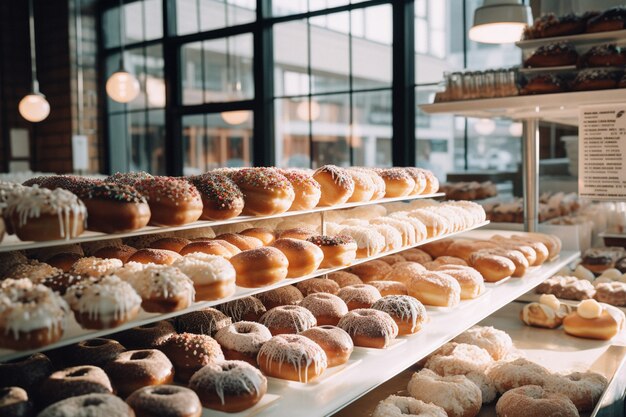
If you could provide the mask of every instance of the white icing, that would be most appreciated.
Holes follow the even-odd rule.
[[[396,219],[389,217],[379,217],[371,220],[370,223],[375,225],[378,224],[385,224],[393,227],[400,232],[403,240],[402,242],[403,246],[410,246],[414,245],[417,241],[416,232],[414,227],[408,222],[400,219]]]
[[[587,319],[594,319],[600,317],[604,308],[596,300],[590,299],[588,300],[584,300],[579,303],[577,307],[577,312],[580,317]]]
[[[272,336],[268,328],[260,323],[244,321],[241,321],[219,329],[214,337],[215,339],[223,348],[249,354],[253,354],[258,352],[264,343],[271,339]]]
[[[187,305],[191,305],[195,298],[195,291],[193,283],[191,279],[176,267],[165,265],[146,265],[146,267],[126,277],[125,281],[129,282],[137,292],[143,299],[150,299],[154,297],[165,298],[165,299],[181,297],[186,299]]]
[[[294,305],[286,305],[272,308],[265,313],[259,320],[259,322],[269,328],[291,328],[298,332],[303,331],[315,326],[317,323],[315,316],[308,310],[306,308]]]
[[[378,310],[383,311],[391,315],[399,318],[400,320],[405,322],[410,321],[412,330],[416,327],[418,319],[422,322],[426,319],[426,310],[422,303],[410,296],[398,295],[389,295],[380,299],[373,304],[372,308]]]
[[[385,346],[393,339],[397,337],[399,330],[395,322],[387,312],[371,309],[357,309],[351,311],[341,318],[337,326],[341,328],[352,336],[357,335],[363,335],[375,337],[383,337],[385,340]]]
[[[547,306],[556,312],[560,309],[560,302],[556,297],[555,295],[551,294],[542,294],[539,299],[539,303]]]
[[[234,268],[230,262],[221,256],[213,255],[198,252],[186,255],[180,259],[176,260],[172,265],[178,268],[184,273],[192,279],[195,284],[202,285],[207,285],[219,282],[235,282],[236,272]]]
[[[350,226],[342,229],[340,233],[351,237],[356,241],[358,249],[365,249],[367,252],[367,256],[371,256],[380,252],[385,248],[385,238],[377,231],[367,227],[355,226]]]
[[[598,277],[601,278],[608,278],[615,281],[615,280],[619,280],[622,276],[622,272],[614,268],[610,268],[601,273],[602,274]]]
[[[259,357],[265,356],[265,367],[270,370],[272,366],[271,362],[278,362],[278,373],[284,364],[292,366],[297,372],[299,376],[299,382],[308,382],[309,378],[308,371],[309,365],[314,365],[315,375],[320,373],[327,368],[327,357],[323,349],[316,343],[304,336],[292,334],[282,334],[274,337],[263,345],[259,353]]]
[[[384,237],[385,241],[385,250],[388,251],[397,249],[401,248],[403,244],[402,237],[399,231],[390,225],[380,224],[374,224],[370,226]]]
[[[217,363],[211,363],[204,367],[194,374],[189,383],[190,387],[202,387],[202,389],[214,389],[222,404],[225,405],[225,395],[250,394],[255,394],[260,395],[262,387],[267,381],[260,371],[244,361],[222,361]]]

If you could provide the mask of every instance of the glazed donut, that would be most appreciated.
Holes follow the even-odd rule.
[[[313,174],[313,179],[317,181],[321,187],[321,195],[318,206],[333,206],[347,202],[354,192],[355,186],[354,182],[348,170],[334,165],[324,165],[316,170]]]
[[[286,257],[288,262],[287,278],[303,277],[312,273],[317,270],[323,260],[324,254],[322,250],[316,245],[308,241],[281,237],[272,244],[272,247],[276,248],[282,252]]]
[[[339,286],[341,288],[352,285],[363,284],[359,277],[351,273],[344,271],[337,271],[327,275],[326,274],[327,278],[332,280],[336,282]]]
[[[122,245],[120,246],[106,246],[99,249],[94,252],[93,255],[95,258],[108,259],[116,259],[121,261],[125,263],[129,262],[131,256],[137,252],[137,249],[127,245]]]
[[[295,334],[310,328],[316,326],[317,322],[315,317],[310,311],[303,307],[295,305],[285,305],[269,309],[258,321],[267,327],[273,336],[281,334]]]
[[[543,388],[549,391],[562,394],[569,398],[576,407],[580,413],[592,411],[608,385],[608,381],[603,375],[593,372],[573,372],[566,375],[555,375],[547,380]]]
[[[358,226],[349,226],[341,229],[341,236],[345,235],[351,237],[357,244],[356,258],[364,258],[374,256],[383,251],[386,244],[385,238],[378,232],[368,227]]]
[[[502,248],[494,248],[490,249],[484,249],[477,252],[485,255],[493,255],[502,256],[507,258],[513,262],[515,269],[511,276],[516,277],[520,277],[524,276],[529,266],[529,264],[526,258],[520,251]]]
[[[192,305],[195,298],[196,291],[194,287],[195,282],[178,268],[165,265],[147,265],[141,270],[136,272],[124,280],[132,286],[142,299],[142,308],[147,312],[164,313],[176,311],[184,309]]]
[[[531,244],[538,242],[543,243],[546,247],[548,251],[549,255],[548,260],[552,260],[558,256],[561,250],[562,246],[561,240],[557,236],[549,234],[537,233],[526,233],[523,235],[514,235],[510,236],[511,239],[521,241],[526,243]]]
[[[355,346],[383,349],[387,347],[398,335],[398,327],[395,321],[388,313],[378,310],[367,308],[363,308],[350,311],[341,318],[337,326],[347,332],[353,340]]]
[[[388,255],[378,259],[384,262],[385,262],[391,266],[392,266],[397,263],[402,262],[406,262],[406,258],[400,254],[391,254],[393,255]]]
[[[417,399],[410,397],[391,395],[384,400],[378,403],[371,417],[400,417],[410,415],[429,417],[446,417],[448,416],[444,409],[431,403],[427,403]]]
[[[224,298],[233,294],[236,289],[236,274],[235,269],[228,260],[216,255],[210,255],[203,253],[192,253],[180,258],[174,262],[173,266],[177,268],[191,279],[195,288],[197,300],[214,300]]]
[[[422,193],[424,195],[433,194],[439,192],[440,184],[438,179],[430,170],[419,168],[413,168],[421,171],[425,175],[426,179],[426,186]]]
[[[41,384],[40,391],[42,394],[40,400],[45,406],[79,395],[92,393],[113,394],[113,389],[108,376],[100,367],[86,365],[63,369],[53,373]]]
[[[602,304],[592,299],[581,301],[577,307],[576,311],[571,313],[564,318],[563,323],[563,327],[565,332],[570,335],[585,338],[604,340],[609,340],[621,331],[624,327],[625,318],[623,312],[617,308],[606,304]]]
[[[61,356],[65,366],[94,365],[92,366],[102,367],[118,355],[127,349],[117,341],[112,339],[98,338],[94,339],[84,340],[76,344],[60,349]]]
[[[485,290],[484,280],[481,274],[474,268],[467,266],[446,264],[436,268],[435,271],[443,273],[452,277],[459,283],[461,289],[460,300],[474,299],[481,295]]]
[[[423,369],[418,372],[414,373],[408,385],[407,390],[413,398],[423,401],[427,401],[443,408],[449,417],[474,417],[479,413],[482,403],[482,397],[480,389],[464,375],[444,376],[440,376],[428,369]]]
[[[244,198],[242,192],[233,181],[226,176],[214,173],[207,173],[200,175],[186,178],[200,193],[203,206],[202,214],[200,220],[226,220],[238,216],[242,211],[244,207]]]
[[[390,226],[400,233],[401,239],[402,239],[400,247],[416,245],[417,241],[417,233],[415,227],[411,223],[404,220],[395,218],[387,217],[378,217],[373,219],[368,222],[372,225],[383,225]]]
[[[344,266],[351,264],[356,259],[358,247],[356,241],[351,236],[341,235],[335,236],[316,236],[310,237],[306,240],[316,245],[323,251],[323,259],[320,265],[320,268],[332,268]]]
[[[372,309],[382,311],[390,315],[397,325],[399,335],[413,334],[419,331],[428,319],[425,307],[419,301],[412,297],[405,295],[388,295],[381,298],[372,305]]]
[[[265,375],[278,378],[305,383],[311,382],[325,371],[327,367],[327,357],[323,349],[316,343],[305,336],[292,334],[284,334],[273,337],[261,347],[258,356],[257,361],[261,370]]]
[[[223,240],[215,240],[211,241],[205,240],[200,241],[194,241],[180,250],[180,255],[185,256],[194,253],[198,253],[198,252],[207,254],[220,256],[224,258],[229,259],[233,256],[241,252],[237,247]]]
[[[0,362],[0,387],[6,387],[15,386],[20,387],[30,392],[39,387],[40,383],[48,377],[53,371],[53,367],[52,363],[48,357],[41,353],[36,353],[24,358],[20,358],[6,362]]]
[[[485,250],[479,250],[471,255],[468,261],[469,265],[477,270],[482,275],[485,282],[496,282],[511,276],[515,273],[516,268],[514,262],[506,257],[490,253],[486,253]]]
[[[126,403],[134,410],[136,417],[200,417],[203,410],[199,399],[195,392],[187,388],[173,385],[164,385],[154,386],[143,387],[134,392],[126,399]]]
[[[214,308],[208,307],[203,309],[195,311],[176,317],[176,330],[181,333],[188,333],[208,335],[212,337],[221,329],[230,326],[232,322],[231,318],[227,316],[222,312]]]
[[[378,289],[382,297],[390,295],[408,295],[408,291],[406,285],[401,282],[393,281],[371,281],[367,283],[377,289]]]
[[[25,278],[19,280],[7,279],[0,282],[0,332],[3,336],[0,340],[0,347],[19,350],[32,349],[44,346],[58,341],[64,333],[65,317],[69,310],[67,303],[56,293],[49,288],[39,284],[34,284],[29,280]]]
[[[103,329],[116,327],[134,318],[138,313],[142,300],[130,284],[113,275],[109,275],[104,277],[82,282],[69,288],[66,293],[65,298],[74,313],[76,321],[86,329]]]
[[[453,341],[460,344],[468,344],[477,346],[486,350],[494,360],[501,360],[505,358],[513,348],[513,342],[509,335],[505,332],[494,328],[490,326],[474,326],[457,336]]]
[[[217,306],[217,309],[221,311],[231,318],[233,322],[246,321],[251,321],[256,322],[266,311],[266,309],[262,302],[257,298],[252,296],[246,296]]]
[[[171,336],[176,333],[174,326],[170,321],[164,320],[147,324],[137,327],[112,335],[112,337],[119,341],[126,347],[130,349],[150,349],[159,347]]]
[[[378,260],[373,260],[364,263],[353,266],[347,269],[347,271],[356,275],[365,283],[369,283],[371,281],[380,280],[384,280],[387,275],[392,271],[392,267],[384,261]]]
[[[0,389],[0,415],[8,417],[30,417],[34,416],[34,408],[33,404],[30,400],[26,391],[19,387],[5,387]]]
[[[358,169],[347,169],[347,171],[354,183],[354,191],[347,201],[348,202],[366,202],[372,200],[376,189],[374,182],[370,174]]]
[[[385,198],[393,198],[406,196],[412,193],[415,188],[415,182],[412,177],[402,168],[388,168],[384,169],[380,169],[376,171],[380,177],[384,180],[386,189]]]
[[[359,167],[354,167],[350,170],[357,170],[364,173],[370,177],[374,186],[374,192],[372,197],[370,201],[380,200],[385,197],[386,191],[386,183],[379,174],[374,170],[369,168]]]
[[[191,240],[185,238],[179,237],[166,237],[154,241],[150,243],[149,248],[154,249],[161,249],[171,251],[178,253],[186,246],[191,243]]]
[[[289,264],[288,258],[278,249],[274,247],[264,247],[242,252],[232,257],[230,261],[236,272],[236,282],[238,286],[249,288],[256,288],[266,286],[281,281],[287,277]]]
[[[312,340],[322,348],[326,354],[329,368],[341,365],[348,361],[353,350],[354,344],[349,334],[342,329],[331,325],[324,325],[311,328],[300,333],[300,335],[304,336]]]
[[[87,215],[86,207],[77,196],[69,191],[62,189],[51,190],[34,186],[21,188],[13,191],[8,196],[3,214],[7,229],[24,241],[44,241],[74,238],[83,233]]]
[[[499,393],[504,393],[512,389],[527,385],[538,385],[543,386],[551,376],[550,371],[538,364],[522,358],[519,358],[511,362],[500,361],[490,366],[487,370],[487,376],[493,380],[495,386]]]
[[[222,240],[227,242],[237,247],[240,251],[244,251],[259,248],[264,246],[262,241],[254,237],[242,235],[231,233],[224,233],[219,235],[214,239],[218,240]]]
[[[62,270],[64,272],[69,272],[73,264],[84,256],[78,253],[74,253],[62,252],[63,253],[58,253],[47,259],[46,263],[52,267]]]
[[[200,369],[212,362],[221,361],[225,359],[220,346],[214,339],[209,336],[205,335],[186,333],[173,334],[161,345],[160,349],[172,363],[175,369],[175,375],[176,379],[184,383],[188,382],[192,375]]]
[[[143,350],[137,350],[120,353],[117,357],[106,365],[105,370],[117,392],[120,397],[126,397],[135,391],[145,386],[152,385],[162,385],[172,383],[174,375],[174,369],[172,364],[168,358],[160,351],[155,349],[147,349]]]
[[[195,186],[183,179],[171,177],[157,176],[156,177],[141,179],[131,184],[147,199],[151,212],[150,224],[158,226],[177,226],[194,222],[199,219],[203,212],[203,204],[201,196]]]
[[[421,275],[428,272],[421,264],[414,262],[408,261],[403,262],[399,262],[393,265],[392,270],[387,276],[384,280],[390,280],[402,283],[408,288],[412,281]]]
[[[380,292],[373,286],[366,284],[357,284],[346,286],[340,289],[338,295],[346,304],[349,310],[362,309],[370,308],[381,296]]]
[[[446,274],[441,272],[426,272],[414,276],[407,285],[408,294],[422,302],[424,304],[432,306],[450,307],[458,305],[460,301],[461,288],[457,280]]]
[[[215,335],[215,340],[220,344],[226,360],[238,360],[247,362],[254,366],[257,365],[256,359],[259,351],[263,344],[272,338],[272,334],[268,328],[262,324],[248,321],[240,321],[220,329]]]
[[[460,258],[455,257],[451,256],[440,256],[434,260],[423,264],[426,269],[433,271],[443,266],[459,266],[468,267],[467,262]]]
[[[563,319],[571,312],[571,306],[562,303],[552,294],[542,294],[538,302],[533,302],[525,305],[520,312],[520,318],[526,325],[552,329],[559,327],[563,323]]]
[[[107,394],[88,394],[69,398],[51,405],[38,414],[38,417],[65,417],[69,415],[76,417],[106,416],[113,417],[134,417],[136,416],[132,409],[121,399],[113,395]]]
[[[271,245],[276,239],[275,235],[273,231],[267,228],[261,227],[255,228],[249,228],[244,230],[239,233],[240,235],[254,237],[260,240],[263,244],[265,246]]]
[[[427,181],[427,177],[424,170],[414,167],[405,167],[404,170],[411,176],[415,183],[413,191],[409,194],[415,196],[413,195],[430,194],[425,192],[428,185]]]
[[[338,284],[334,281],[330,279],[324,278],[313,278],[297,283],[296,286],[303,296],[305,296],[316,293],[327,293],[335,295],[339,292],[340,288]]]
[[[540,386],[536,385],[525,385],[505,392],[496,405],[496,412],[498,416],[517,417],[524,417],[532,415],[539,415],[543,417],[578,417],[579,413],[571,400],[564,395],[546,390]]]
[[[439,236],[443,234],[452,232],[452,225],[449,219],[429,209],[420,208],[409,212],[407,216],[419,220],[426,228],[428,238],[431,238]]]
[[[446,256],[448,252],[448,248],[456,241],[447,237],[446,239],[437,240],[433,242],[430,242],[420,246],[420,249],[430,255],[432,261],[432,258],[436,258],[442,256]]]
[[[209,364],[194,374],[189,383],[190,388],[196,392],[202,404],[207,408],[231,413],[245,410],[252,407],[261,400],[267,390],[267,379],[258,369],[246,362],[234,360]]]
[[[254,295],[262,302],[266,309],[271,309],[275,307],[286,305],[294,305],[298,304],[302,301],[303,297],[302,293],[294,285],[289,285],[287,286],[281,287]]]
[[[611,282],[598,283],[595,287],[596,291],[594,297],[597,301],[616,306],[626,306],[626,282],[617,282],[613,281]],[[620,271],[620,280],[622,275]]]
[[[313,178],[311,174],[303,170],[295,169],[278,170],[284,177],[286,177],[294,189],[295,197],[289,211],[306,210],[310,210],[317,206],[321,196],[321,188],[319,183],[315,180]]]
[[[287,211],[291,206],[295,198],[294,190],[290,182],[277,170],[273,168],[243,168],[232,173],[231,178],[240,189],[244,196],[244,203],[243,214],[247,215],[260,216],[278,214]]]
[[[388,217],[392,219],[399,220],[403,222],[408,223],[414,230],[416,237],[416,244],[428,238],[428,231],[425,224],[417,218],[408,216],[407,212],[393,212]]]
[[[304,227],[297,227],[295,228],[281,230],[277,232],[277,239],[292,238],[292,239],[307,240],[312,237],[317,236],[317,232],[313,229],[308,228]]]
[[[318,326],[325,325],[331,325],[336,326],[340,319],[348,312],[348,308],[346,304],[342,299],[335,295],[327,293],[313,293],[308,295],[300,302],[299,306],[309,310],[315,318]]]
[[[148,264],[151,263],[159,265],[171,265],[177,260],[181,258],[181,255],[176,252],[168,250],[162,249],[156,249],[144,248],[136,251],[128,260],[128,262],[136,262],[144,264]]]

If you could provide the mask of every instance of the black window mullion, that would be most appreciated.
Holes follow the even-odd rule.
[[[163,0],[163,29],[164,39],[163,46],[164,68],[164,76],[166,96],[165,117],[165,155],[166,171],[167,175],[178,176],[183,175],[183,153],[182,126],[181,116],[179,110],[181,99],[181,91],[182,80],[180,68],[180,55],[176,44],[171,41],[171,34],[176,33],[176,9],[175,0]]]

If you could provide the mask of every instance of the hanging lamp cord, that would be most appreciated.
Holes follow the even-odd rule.
[[[120,45],[120,70],[125,70],[124,59],[124,55],[125,49],[124,45],[125,41],[125,16],[123,0],[119,0],[119,10],[120,16],[119,23]]]
[[[37,77],[36,55],[35,34],[34,11],[33,4],[33,0],[29,0],[28,4],[29,10],[29,28],[30,44],[31,66],[32,93],[39,93],[39,83]]]

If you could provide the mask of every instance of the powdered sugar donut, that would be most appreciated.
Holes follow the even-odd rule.
[[[352,310],[364,308],[370,308],[377,300],[381,298],[380,292],[373,286],[366,284],[358,284],[354,285],[351,285],[341,288],[338,295],[346,304],[349,310]]]
[[[494,382],[495,386],[499,393],[503,393],[512,389],[526,385],[538,385],[543,386],[551,376],[551,373],[544,367],[528,360],[520,358],[511,362],[499,361],[488,368],[487,374]]]
[[[342,329],[331,325],[322,325],[304,331],[300,335],[307,337],[317,343],[325,351],[328,361],[328,367],[338,366],[347,362],[349,359],[354,347],[353,342],[349,334]]]
[[[259,323],[244,321],[240,321],[220,329],[215,335],[215,340],[220,344],[226,360],[240,360],[245,361],[255,366],[257,365],[256,359],[259,351],[264,343],[271,339],[272,335],[267,327]]]
[[[382,349],[388,346],[391,341],[397,337],[398,333],[398,327],[392,317],[385,312],[372,309],[357,309],[349,312],[341,318],[337,326],[346,331],[351,337],[356,346],[376,348]]]
[[[272,308],[265,313],[258,321],[267,327],[273,335],[286,334],[295,334],[315,326],[317,323],[314,315],[306,308],[294,305],[286,305]]]
[[[412,416],[435,417],[446,417],[448,416],[444,409],[434,404],[421,401],[411,397],[407,397],[392,395],[379,403],[373,413],[371,417],[400,417],[409,415]]]
[[[570,399],[581,413],[593,410],[607,386],[609,381],[602,375],[594,372],[573,372],[566,375],[556,375],[548,379],[544,386],[546,390],[562,394]]]
[[[475,326],[462,333],[453,340],[454,342],[475,345],[486,350],[494,360],[500,360],[506,357],[513,347],[513,343],[511,337],[505,332],[494,328],[490,326]]]
[[[316,343],[304,336],[292,334],[276,335],[262,346],[257,359],[261,371],[266,375],[278,378],[306,383],[313,380],[323,373],[327,366],[327,357],[323,349]]]
[[[383,311],[389,314],[396,323],[398,327],[400,335],[417,333],[428,318],[425,307],[419,301],[412,297],[405,295],[388,295],[376,301],[372,306],[373,309]]]
[[[93,257],[86,257],[80,259],[73,264],[70,272],[74,274],[83,275],[94,277],[101,277],[111,273],[118,268],[121,268],[123,265],[122,261],[118,259],[105,259]]]
[[[345,302],[338,296],[328,293],[313,293],[304,298],[300,303],[299,306],[305,308],[311,312],[316,319],[318,325],[337,325],[341,317],[348,313],[348,308]]]

